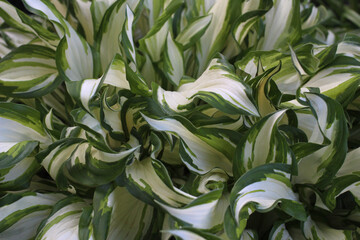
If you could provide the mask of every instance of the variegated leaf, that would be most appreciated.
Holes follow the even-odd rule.
[[[59,187],[67,188],[70,182],[93,187],[108,183],[116,178],[123,171],[128,160],[131,155],[137,148],[121,151],[117,153],[110,153],[101,151],[93,147],[82,139],[72,138],[74,139],[64,139],[56,142],[47,149],[38,154],[37,157],[46,170],[47,170],[52,178],[57,181]]]
[[[146,47],[145,49],[151,58],[153,62],[157,62],[161,60],[161,56],[162,50],[165,44],[169,29],[169,24],[170,26],[169,20],[174,12],[183,4],[184,0],[174,0],[172,1],[168,1],[166,6],[164,2],[151,1],[149,4],[150,11],[152,16],[151,17],[150,24],[151,28],[144,38],[141,40]]]
[[[216,229],[222,226],[225,213],[229,205],[228,195],[222,195],[223,188],[217,189],[205,194],[200,196],[195,200],[187,205],[181,208],[175,208],[162,203],[158,203],[163,209],[176,219],[178,219],[189,224],[193,227],[199,229]]]
[[[286,228],[285,224],[283,223],[279,223],[275,224],[270,233],[269,239],[272,240],[291,240],[293,239]]]
[[[19,162],[26,157],[31,154],[38,145],[37,141],[26,140],[28,141],[12,142],[6,142],[2,141],[0,144],[0,168],[7,168]]]
[[[360,183],[359,168],[357,167],[359,159],[359,154],[360,148],[356,148],[358,149],[353,150],[347,154],[343,164],[336,174],[336,177],[333,184],[331,186],[325,193],[325,200],[327,205],[332,209],[334,209],[336,205],[336,201],[337,197],[344,193],[348,191],[351,192],[354,197],[355,201],[360,202]]]
[[[123,27],[121,41],[123,45],[123,48],[127,57],[130,61],[130,64],[135,64],[132,66],[135,70],[137,61],[136,60],[136,51],[133,39],[133,29],[134,15],[129,6],[127,4],[125,12],[126,14],[126,19],[124,24]]]
[[[204,34],[202,36],[199,41],[199,46],[197,47],[196,56],[199,65],[197,75],[200,75],[207,67],[216,52],[220,51],[228,36],[231,27],[231,23],[234,19],[236,12],[241,6],[241,2],[232,0],[226,0],[222,1],[214,1],[209,4],[213,4],[209,10],[206,14],[212,15],[212,19]]]
[[[25,141],[37,141],[41,144],[45,146],[49,144],[49,139],[44,129],[40,119],[40,113],[36,110],[30,107],[23,105],[19,104],[2,102],[0,105],[0,131],[1,133],[0,138],[0,142],[6,143],[9,148],[15,145],[14,143]],[[11,142],[13,144],[10,147]]]
[[[141,161],[134,159],[133,164],[126,166],[126,176],[128,180],[127,185],[129,192],[133,194],[143,201],[148,202],[146,203],[154,204],[153,200],[168,204],[170,206],[179,207],[188,204],[195,199],[195,197],[184,192],[177,188],[173,186],[172,182],[169,177],[167,171],[162,163],[156,160],[151,160],[149,157]]]
[[[284,48],[288,44],[292,44],[299,40],[301,36],[300,8],[300,3],[296,0],[275,0],[274,5],[265,15],[265,30],[264,39],[262,40],[262,44],[260,44],[260,49],[268,51],[270,50]]]
[[[336,177],[340,177],[348,175],[356,175],[360,176],[360,168],[356,165],[360,164],[360,148],[357,148],[347,153],[346,157],[343,164],[342,164],[341,168],[337,171],[336,176]]]
[[[93,44],[94,38],[94,29],[92,16],[91,11],[91,7],[92,1],[75,0],[73,4],[74,4],[74,8],[75,14],[81,25],[84,30],[86,39],[88,43]]]
[[[45,45],[44,43],[32,34],[31,33],[27,33],[17,29],[13,28],[9,27],[11,28],[2,29],[2,35],[3,33],[2,41],[4,41],[4,39],[7,39],[8,44],[4,43],[5,44],[9,47],[19,47],[23,45],[29,44],[38,45]]]
[[[31,11],[47,18],[53,23],[60,37],[63,37],[58,46],[56,55],[56,64],[61,75],[66,81],[79,81],[92,78],[94,73],[94,67],[92,51],[89,45],[62,16],[60,12],[49,2],[45,0],[34,1],[24,0],[25,3]]]
[[[249,92],[251,91],[247,85],[236,76],[233,73],[231,69],[227,64],[227,63],[220,59],[213,59],[206,71],[195,81],[181,85],[177,91],[166,91],[159,87],[153,89],[156,98],[159,103],[172,110],[178,112],[182,112],[197,97],[207,102],[214,107],[217,108],[223,112],[231,114],[242,114],[258,116],[258,111],[251,100]]]
[[[44,147],[50,144],[50,140],[40,120],[40,113],[37,111],[27,106],[13,103],[6,103],[2,102],[0,105],[0,183],[0,190],[17,190],[25,188],[29,185],[29,181],[39,168],[37,161],[33,158],[33,152],[37,146]]]
[[[337,49],[337,54],[341,54],[347,56],[357,58],[355,59],[360,60],[360,37],[356,35],[352,34],[346,34],[343,41],[340,42]]]
[[[242,4],[241,14],[236,20],[232,28],[232,33],[234,38],[239,45],[242,44],[242,43],[250,30],[254,25],[272,6],[272,1],[264,0],[252,0],[248,1],[244,1]]]
[[[342,107],[339,103],[326,96],[307,92],[306,97],[309,103],[311,109],[317,121],[310,138],[309,137],[309,142],[319,144],[323,144],[330,140],[330,144],[320,149],[301,159],[298,163],[298,176],[293,177],[296,183],[308,183],[319,184],[319,186],[324,186],[328,184],[330,179],[335,176],[336,173],[344,162],[347,150],[347,141],[348,131]]]
[[[33,176],[40,168],[39,164],[34,157],[25,157],[18,162],[11,166],[6,168],[0,168],[0,191],[11,190],[20,190],[28,187],[29,183]]]
[[[265,164],[267,165],[260,166],[249,171],[237,180],[231,192],[230,199],[230,207],[236,224],[237,232],[240,233],[244,230],[249,217],[254,211],[265,212],[271,211],[274,208],[281,202],[280,208],[285,212],[295,218],[304,221],[306,218],[306,214],[304,206],[300,203],[298,197],[292,190],[290,180],[291,167],[289,165],[281,164]]]
[[[54,205],[59,201],[65,197],[65,195],[57,193],[46,193],[27,192],[19,194],[8,194],[0,198],[0,237],[3,239],[31,239],[36,237],[37,229],[40,224],[50,213]]]
[[[101,151],[91,146],[87,143],[81,143],[73,153],[65,165],[65,174],[69,180],[81,185],[86,186],[92,187],[107,183],[112,181],[122,173],[128,161],[132,158],[133,154],[139,147],[135,147],[130,149],[122,149],[118,152],[107,152]]]
[[[331,210],[335,209],[337,201],[336,201],[339,196],[344,193],[349,192],[353,195],[354,199],[357,203],[360,203],[360,177],[356,175],[346,175],[346,176],[335,178],[333,183],[330,188],[326,190],[325,194],[325,203]]]
[[[278,162],[281,163],[291,164],[293,158],[293,154],[285,138],[279,131],[277,125],[286,111],[282,110],[263,118],[250,129],[242,138],[238,145],[234,161],[233,171],[235,176],[239,177],[246,172],[251,169],[258,166],[270,163]]]
[[[98,47],[98,51],[100,55],[100,59],[102,71],[104,71],[111,62],[116,53],[121,54],[121,50],[119,42],[119,38],[121,35],[126,18],[125,14],[126,6],[125,1],[118,1],[111,5],[111,7],[107,9],[103,18],[97,37]]]
[[[184,66],[184,59],[183,55],[182,50],[175,42],[173,39],[172,35],[169,33],[167,37],[166,45],[165,49],[164,70],[164,72],[167,77],[175,86],[179,86],[180,80],[181,80],[183,76],[185,71]]]
[[[112,240],[119,239],[144,239],[153,219],[153,207],[147,204],[131,195],[125,187],[112,187],[106,185],[96,188],[94,196],[93,228],[95,239],[107,239]]]
[[[273,68],[279,66],[281,60],[281,69],[275,74],[271,77],[275,82],[281,93],[286,94],[290,94],[295,95],[298,88],[302,84],[302,80],[299,75],[294,66],[292,61],[291,56],[290,56],[274,50],[270,51],[259,51],[251,52],[242,59],[235,64],[240,70],[245,72],[251,76],[252,79],[259,75],[263,74],[262,70],[269,71]],[[258,70],[261,69],[261,71]]]
[[[0,93],[9,96],[26,98],[39,97],[44,95],[54,90],[62,81],[58,74],[55,61],[55,51],[49,48],[35,45],[23,45],[4,57],[0,62]]]
[[[302,225],[302,228],[304,235],[306,239],[323,240],[343,240],[352,239],[351,234],[351,232],[347,230],[338,230],[326,225],[325,223],[312,221],[310,215]]]
[[[348,103],[352,98],[360,81],[360,64],[357,62],[352,62],[355,64],[350,64],[346,61],[351,59],[343,59],[339,58],[336,62],[330,65],[326,68],[322,70],[315,75],[307,82],[302,86],[303,89],[310,88],[319,88],[320,92],[321,93],[338,101],[341,103]]]
[[[184,29],[177,35],[175,41],[180,44],[182,45],[182,49],[185,50],[192,46],[196,44],[196,43],[201,37],[204,33],[212,20],[212,15],[204,15],[206,16],[201,16],[197,18],[192,19],[192,21],[188,23]]]
[[[178,118],[169,118],[158,120],[143,116],[151,127],[158,131],[164,131],[180,138],[180,155],[183,162],[190,170],[201,174],[205,174],[215,168],[219,168],[225,171],[227,174],[232,175],[232,164],[230,160],[233,153],[234,149],[231,145],[229,147],[229,142],[223,139],[220,134],[216,134],[216,132],[206,131],[206,129],[197,129],[184,119]]]
[[[169,233],[169,234],[180,238],[183,240],[218,240],[222,239],[213,234],[207,232],[192,228],[181,228],[183,229],[178,229],[164,230],[165,233]]]
[[[93,20],[94,30],[95,34],[99,29],[104,16],[106,12],[111,6],[112,4],[116,2],[116,0],[99,0],[97,1],[92,1],[91,6],[90,8]]]
[[[24,33],[28,33],[32,35],[36,35],[40,37],[46,44],[57,45],[59,40],[58,36],[45,28],[38,22],[29,16],[25,13],[17,9],[6,1],[2,0],[0,2],[0,10],[1,16],[8,25],[14,28],[19,30]]]
[[[105,84],[113,86],[122,89],[126,89],[130,90],[130,86],[129,83],[126,78],[126,69],[125,64],[121,56],[117,54],[112,61],[107,70],[104,74],[103,77],[103,84]]]
[[[308,8],[304,8],[306,9],[302,10],[302,15],[305,15],[305,17],[303,17],[301,27],[303,31],[306,30],[308,31],[311,30],[323,21],[330,17],[331,16],[327,9],[323,6],[315,7],[317,6],[311,6]]]
[[[56,142],[51,145],[45,150],[41,152],[37,155],[37,158],[41,164],[47,171],[52,178],[52,179],[56,180],[58,187],[63,189],[67,189],[69,185],[67,180],[63,177],[63,170],[65,162],[71,157],[73,153],[77,148],[80,143],[84,141],[83,139],[79,139],[73,138],[75,139],[64,139]]]
[[[80,225],[79,227],[80,218],[82,214],[84,208],[89,205],[80,198],[71,196],[64,199],[55,204],[51,213],[47,219],[43,221],[39,227],[38,232],[36,239],[42,240],[56,238],[60,236],[64,239],[79,239],[79,233]]]

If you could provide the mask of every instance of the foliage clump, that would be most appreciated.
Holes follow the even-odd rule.
[[[360,12],[355,0],[341,5],[338,1],[256,0],[23,0],[27,13],[15,8],[5,0],[0,1],[0,239],[253,239],[355,239],[359,237],[360,205],[360,99],[358,87],[360,80]]]

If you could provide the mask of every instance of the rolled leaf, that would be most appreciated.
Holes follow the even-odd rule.
[[[233,151],[233,148],[229,147],[227,141],[214,134],[202,134],[200,129],[198,130],[185,121],[169,118],[160,120],[152,119],[148,117],[144,117],[150,126],[158,131],[164,131],[179,137],[181,141],[180,150],[180,155],[185,165],[192,171],[204,174],[215,168],[219,168],[225,171],[227,174],[232,175],[230,157]]]
[[[303,206],[299,201],[298,196],[292,191],[290,180],[289,180],[291,171],[290,166],[282,164],[268,164],[253,169],[249,171],[237,180],[231,192],[230,201],[231,210],[237,226],[237,230],[240,234],[245,228],[249,215],[255,211],[264,212],[270,211],[277,206],[277,204],[281,202],[281,209],[288,214],[300,220],[305,220],[307,215]]]
[[[292,153],[284,136],[282,136],[277,127],[277,125],[286,111],[282,110],[263,118],[251,128],[245,136],[241,140],[238,145],[235,156],[233,169],[235,177],[239,177],[244,173],[253,168],[264,164],[276,162],[282,163],[291,164],[293,158]]]
[[[341,105],[337,102],[323,95],[308,93],[306,96],[312,111],[317,121],[317,125],[308,141],[313,143],[322,144],[330,140],[330,144],[301,159],[298,163],[298,176],[293,177],[296,183],[316,183],[322,186],[328,184],[329,179],[333,177],[341,166],[345,159],[347,148],[347,144],[346,140],[348,135],[345,118]]]
[[[140,199],[148,203],[153,204],[153,199],[167,204],[171,206],[179,207],[189,203],[195,198],[188,194],[173,186],[172,182],[170,180],[167,172],[164,166],[158,161],[148,158],[141,161],[135,159],[131,165],[126,168],[126,176],[128,180],[127,187],[129,191]]]

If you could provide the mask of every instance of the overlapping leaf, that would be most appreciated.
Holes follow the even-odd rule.
[[[0,141],[0,239],[51,239],[55,238],[88,239],[349,239],[358,237],[360,195],[358,158],[359,152],[359,39],[357,28],[360,9],[354,0],[343,3],[331,1],[261,0],[240,1],[156,0],[74,0],[22,0],[30,14],[25,14],[4,0],[0,0]]]

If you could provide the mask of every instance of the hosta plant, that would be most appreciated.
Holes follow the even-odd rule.
[[[27,12],[17,9],[5,0],[0,1],[0,239],[215,239],[359,239],[360,213],[360,99],[358,87],[360,80],[360,24],[359,5],[353,0],[341,5],[337,1],[281,0],[23,0]]]

